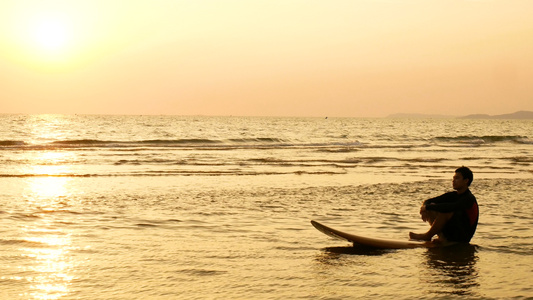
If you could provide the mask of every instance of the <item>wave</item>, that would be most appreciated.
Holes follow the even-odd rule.
[[[516,143],[520,144],[524,144],[533,145],[533,140],[528,138],[524,138],[517,140]]]
[[[108,176],[113,176],[115,175],[110,175],[90,174],[46,174],[40,173],[36,174],[32,173],[28,173],[26,174],[0,174],[0,178],[28,178],[49,177],[87,177]]]
[[[39,144],[34,144],[19,140],[0,140],[0,150],[50,150],[73,149],[130,149],[135,150],[149,148],[174,148],[179,149],[187,148],[219,150],[227,150],[245,148],[269,149],[274,148],[314,148],[319,152],[342,153],[354,152],[360,149],[377,148],[375,149],[390,148],[407,149],[429,147],[436,145],[443,146],[469,145],[480,146],[485,144],[502,143],[533,144],[533,140],[526,136],[517,136],[513,135],[505,136],[494,135],[478,136],[468,136],[441,136],[426,140],[416,140],[410,141],[402,140],[397,143],[389,140],[384,143],[365,143],[357,141],[342,142],[335,140],[316,142],[309,142],[295,141],[274,137],[242,138],[217,139],[201,138],[136,140],[132,141],[88,139],[68,139]]]
[[[27,247],[32,248],[37,248],[50,247],[52,246],[48,244],[43,242],[25,239],[0,239],[0,245],[14,245]]]
[[[474,144],[502,143],[508,142],[520,144],[533,144],[533,141],[526,136],[513,136],[487,135],[485,136],[464,136],[442,137],[436,137],[433,139],[437,142],[444,143],[450,142],[451,143]]]
[[[152,140],[128,141],[110,141],[102,140],[82,139],[80,140],[71,140],[57,141],[50,143],[50,145],[71,146],[89,147],[94,146],[102,146],[117,147],[122,146],[127,147],[144,146],[148,145],[157,146],[188,145],[193,144],[216,144],[222,142],[218,140],[202,139],[189,139],[167,140],[158,140],[160,139]]]
[[[533,163],[533,157],[525,156],[519,156],[515,157],[511,157],[508,159],[512,161],[511,162],[518,164],[526,164]]]
[[[0,174],[0,178],[23,178],[56,177],[70,178],[87,177],[155,177],[162,176],[160,177],[169,176],[250,176],[273,175],[291,175],[289,174],[300,175],[306,174],[313,175],[332,175],[347,174],[343,171],[317,171],[309,170],[285,171],[257,171],[235,170],[208,171],[194,170],[174,170],[170,171],[158,170],[156,171],[133,172],[125,173],[107,173],[82,175],[78,174]]]
[[[230,142],[237,143],[258,143],[256,142],[263,143],[285,143],[288,141],[278,138],[244,138],[240,139],[229,139]]]
[[[87,139],[75,139],[73,140],[62,140],[39,144],[31,144],[24,141],[14,141],[8,140],[0,141],[0,150],[12,150],[16,149],[27,150],[46,150],[69,149],[107,148],[137,148],[148,147],[152,148],[198,146],[208,146],[224,143],[220,140],[202,139],[188,139],[166,140],[150,140],[128,141],[105,140]]]
[[[0,146],[23,146],[27,144],[23,141],[9,140],[4,140],[0,141]]]
[[[209,139],[197,138],[164,140],[164,139],[130,141],[103,140],[87,139],[61,140],[40,144],[31,144],[24,141],[16,141],[8,140],[0,141],[0,150],[12,150],[16,149],[27,150],[50,150],[65,149],[118,148],[131,148],[135,149],[140,148],[207,148],[220,149],[251,148],[256,147],[260,149],[263,148],[278,147],[282,148],[291,147],[348,147],[363,146],[358,141],[343,143],[334,142],[314,143],[299,143],[277,138],[265,137],[263,138],[235,138],[223,140],[219,139]]]

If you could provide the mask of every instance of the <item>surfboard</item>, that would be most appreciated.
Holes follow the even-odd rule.
[[[440,246],[429,241],[400,240],[392,239],[387,239],[371,237],[367,237],[348,233],[338,230],[332,228],[312,220],[311,223],[316,229],[325,234],[332,237],[339,239],[345,240],[352,243],[376,248],[389,249],[396,249],[419,248],[432,248]]]

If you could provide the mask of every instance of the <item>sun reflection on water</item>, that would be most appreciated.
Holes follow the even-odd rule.
[[[30,272],[31,275],[26,276],[31,291],[27,295],[34,299],[58,299],[68,294],[69,290],[69,286],[74,277],[71,274],[73,266],[69,259],[69,252],[72,247],[72,241],[70,235],[62,229],[50,229],[53,225],[45,221],[25,228],[26,236],[24,239],[30,246],[21,249],[23,252],[22,256],[32,259],[32,263],[20,268],[25,272]]]
[[[42,151],[34,154],[33,157],[29,158],[30,163],[26,173],[41,177],[46,176],[63,176],[67,175],[71,172],[72,166],[72,162],[76,159],[75,154],[70,152],[52,151]]]
[[[28,289],[24,296],[33,299],[59,299],[69,294],[69,288],[73,279],[74,265],[70,252],[73,248],[70,230],[65,225],[65,211],[68,210],[71,191],[71,177],[65,176],[69,170],[69,165],[64,163],[72,154],[54,151],[45,151],[33,154],[32,161],[27,170],[34,175],[26,179],[27,185],[25,195],[28,207],[34,217],[33,222],[23,227],[21,238],[24,242],[24,247],[20,249],[22,256],[30,259],[30,263],[21,265],[20,270],[29,274],[24,277],[28,284]]]
[[[64,115],[34,115],[29,117],[27,121],[28,129],[31,133],[31,137],[27,142],[34,143],[41,143],[57,141],[66,138],[68,135],[68,133],[72,126],[72,121],[71,117]]]
[[[50,204],[50,202],[61,197],[65,196],[69,193],[68,188],[68,183],[71,179],[64,177],[38,177],[31,179],[31,188],[33,192],[32,199],[39,199],[39,204]],[[42,199],[49,199],[48,203],[42,201]]]
[[[72,159],[74,154],[65,152],[45,151],[36,153],[30,160],[31,162],[24,173],[32,175],[28,179],[28,186],[26,194],[28,200],[37,206],[42,207],[47,207],[56,203],[63,198],[67,197],[72,191],[69,183],[73,179],[69,176],[72,167],[69,163]]]

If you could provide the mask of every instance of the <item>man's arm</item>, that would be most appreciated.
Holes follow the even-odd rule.
[[[426,200],[425,205],[425,209],[439,212],[446,213],[453,212],[470,208],[474,204],[475,198],[469,191],[463,194],[458,195],[454,192],[447,193],[438,197]]]

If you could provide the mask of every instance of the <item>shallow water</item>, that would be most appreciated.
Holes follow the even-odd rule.
[[[3,162],[0,196],[0,257],[3,267],[0,282],[2,299],[301,299],[391,298],[408,299],[460,298],[473,299],[532,298],[533,226],[531,194],[533,190],[530,135],[532,123],[518,122],[519,126],[502,127],[502,123],[470,123],[472,131],[460,136],[451,134],[445,143],[430,136],[445,136],[444,125],[452,126],[454,121],[339,120],[343,124],[319,133],[307,127],[321,128],[324,119],[247,119],[202,118],[182,124],[201,123],[197,133],[174,132],[168,122],[180,123],[183,118],[159,117],[90,117],[79,125],[74,117],[68,117],[70,126],[28,136],[5,130],[0,158]],[[332,239],[314,229],[309,223],[312,218],[345,231],[389,238],[407,238],[407,232],[427,229],[418,216],[419,205],[424,200],[449,190],[454,168],[460,161],[472,167],[476,176],[471,188],[480,205],[480,223],[471,245],[439,249],[376,250],[352,246],[345,242]],[[170,143],[153,134],[156,130],[169,134]],[[364,128],[373,123],[366,132],[359,133],[353,128]],[[244,141],[228,141],[244,133]],[[408,131],[433,126],[418,134]],[[9,116],[9,121],[28,116]]]

